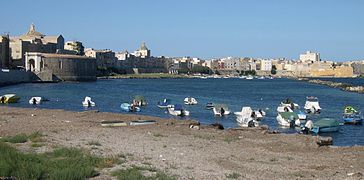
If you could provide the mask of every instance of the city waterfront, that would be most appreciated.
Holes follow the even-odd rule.
[[[303,107],[307,96],[317,96],[323,109],[321,115],[309,115],[308,119],[316,120],[325,117],[334,118],[342,122],[341,118],[344,106],[349,105],[356,107],[361,111],[364,111],[364,96],[361,94],[346,92],[336,89],[310,83],[281,78],[283,79],[248,80],[238,79],[129,79],[99,80],[96,82],[85,82],[81,83],[69,82],[50,84],[22,84],[0,88],[0,94],[15,93],[23,98],[19,103],[8,106],[35,108],[27,102],[33,96],[42,96],[51,100],[36,107],[43,108],[62,109],[74,111],[84,111],[81,102],[85,96],[91,96],[97,105],[94,109],[104,112],[108,112],[125,113],[120,110],[120,104],[124,102],[130,102],[135,95],[143,95],[150,104],[142,109],[138,114],[166,118],[172,117],[164,110],[157,108],[156,103],[164,98],[169,98],[175,103],[182,104],[185,97],[195,97],[200,104],[192,106],[185,106],[191,113],[191,115],[181,119],[194,119],[199,121],[204,124],[209,124],[217,122],[223,124],[227,128],[237,127],[235,116],[232,114],[226,117],[215,117],[211,110],[206,110],[204,105],[208,102],[227,104],[232,112],[240,111],[243,106],[250,106],[254,109],[263,109],[268,115],[260,122],[267,125],[271,128],[287,133],[295,133],[299,131],[298,129],[283,129],[278,126],[276,119],[277,114],[276,109],[281,100],[289,98]],[[338,133],[324,134],[334,137],[334,145],[343,146],[364,145],[363,126],[359,126],[343,125]]]

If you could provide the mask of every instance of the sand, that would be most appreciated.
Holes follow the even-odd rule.
[[[128,156],[126,163],[107,169],[100,170],[101,174],[93,179],[116,179],[109,174],[114,170],[134,165],[150,165],[175,176],[179,179],[226,179],[229,174],[235,173],[239,174],[239,179],[363,179],[364,169],[364,146],[345,147],[325,146],[319,147],[316,143],[316,137],[310,135],[294,134],[271,134],[263,128],[247,128],[220,130],[202,126],[200,130],[188,128],[191,121],[186,121],[136,115],[94,112],[70,112],[61,110],[14,108],[0,105],[0,136],[5,136],[23,133],[29,134],[38,131],[46,135],[44,146],[36,148],[26,148],[27,151],[43,152],[50,151],[55,147],[61,146],[82,148],[100,156],[111,156],[124,155]],[[116,127],[101,127],[100,122],[104,120],[122,120],[126,121],[139,120],[157,120],[155,125]],[[90,142],[97,142],[101,145],[90,145]],[[20,150],[25,145],[17,145]]]

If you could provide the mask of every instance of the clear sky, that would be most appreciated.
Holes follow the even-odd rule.
[[[64,0],[60,1],[52,0],[2,0],[0,7],[1,16],[0,33],[10,32],[12,36],[26,33],[31,23],[35,23],[37,31],[47,35],[55,35],[62,34],[66,40],[78,40],[83,42],[85,46],[100,49],[111,49],[115,51],[127,50],[131,52],[139,47],[144,40],[154,56],[162,55],[169,56],[187,56],[207,58],[231,56],[272,58],[277,57],[284,57],[298,59],[300,53],[310,50],[320,52],[322,59],[339,61],[348,60],[364,59],[364,0],[358,0]]]

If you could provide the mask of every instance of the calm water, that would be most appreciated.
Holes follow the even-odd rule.
[[[184,98],[188,96],[194,97],[199,101],[198,105],[185,107],[192,113],[189,118],[198,120],[206,124],[218,121],[226,127],[237,127],[235,116],[231,115],[221,118],[214,117],[212,110],[205,110],[205,104],[208,102],[221,103],[227,104],[232,111],[240,111],[243,106],[248,106],[265,109],[267,116],[262,120],[262,124],[266,124],[275,129],[288,133],[296,133],[297,129],[283,129],[278,126],[276,119],[276,109],[281,100],[285,98],[291,98],[303,108],[306,96],[318,96],[322,110],[321,115],[312,115],[308,116],[309,119],[316,120],[323,117],[328,117],[335,118],[341,121],[341,114],[345,105],[353,105],[364,113],[364,95],[355,93],[346,92],[336,89],[314,84],[286,79],[262,80],[222,79],[120,79],[118,80],[100,80],[96,82],[78,83],[34,84],[23,84],[4,87],[0,88],[0,94],[11,93],[15,93],[22,97],[20,103],[9,105],[11,106],[32,108],[33,106],[28,104],[28,100],[33,96],[42,96],[47,97],[51,101],[45,102],[38,107],[47,108],[63,109],[75,111],[84,111],[81,102],[85,96],[91,96],[97,105],[96,109],[102,111],[122,113],[119,107],[122,102],[130,102],[135,95],[144,95],[150,104],[137,114],[157,116],[166,118],[171,116],[163,110],[158,108],[155,104],[164,98],[172,99],[173,103],[182,103]],[[335,145],[343,146],[352,145],[364,145],[364,126],[343,125],[338,133],[326,134],[333,137]]]

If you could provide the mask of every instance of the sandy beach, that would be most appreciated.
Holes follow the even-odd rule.
[[[316,137],[309,135],[294,134],[290,135],[284,134],[272,134],[267,130],[263,128],[218,130],[207,126],[201,126],[200,130],[188,128],[191,121],[185,121],[145,116],[97,112],[93,111],[77,112],[70,112],[61,110],[13,108],[0,105],[0,137],[24,133],[28,134],[38,131],[45,135],[44,147],[30,147],[28,143],[13,145],[22,151],[43,152],[50,151],[56,146],[75,147],[85,149],[98,156],[115,156],[123,154],[128,156],[125,163],[106,169],[100,170],[101,174],[93,179],[115,179],[110,172],[130,166],[147,164],[175,176],[179,179],[226,179],[233,173],[239,174],[238,179],[364,179],[364,146],[345,147],[325,146],[319,147],[316,143]],[[157,120],[155,125],[115,127],[101,127],[100,122],[104,120],[122,120],[128,122],[134,120]],[[96,141],[98,145],[89,144]]]

